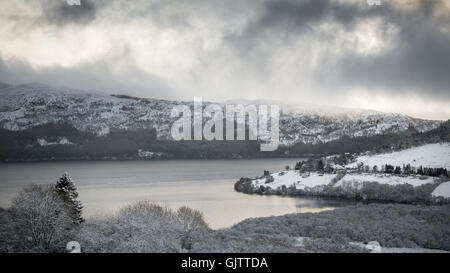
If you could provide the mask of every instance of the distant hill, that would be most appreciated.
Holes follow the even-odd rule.
[[[137,157],[138,150],[162,152],[167,156],[186,157],[224,157],[263,156],[259,152],[259,145],[257,141],[231,142],[186,141],[178,142],[171,141],[170,129],[175,119],[171,117],[171,109],[182,102],[156,99],[140,98],[123,95],[109,95],[102,92],[70,89],[39,84],[10,85],[0,83],[0,136],[2,140],[0,157],[4,160],[10,158],[100,158],[109,157],[130,158]],[[328,153],[378,148],[387,143],[396,143],[408,136],[429,133],[428,138],[436,137],[436,131],[443,122],[413,118],[405,115],[385,113],[365,110],[307,105],[299,106],[281,105],[280,128],[280,141],[282,145],[278,151],[264,154],[264,156],[289,156],[314,153]],[[268,103],[265,101],[236,101],[244,104],[255,103]],[[194,102],[183,102],[191,107]],[[203,102],[204,107],[211,102]]]

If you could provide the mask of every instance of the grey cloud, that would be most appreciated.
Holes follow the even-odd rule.
[[[339,4],[335,1],[329,0],[294,0],[290,1],[284,0],[272,0],[264,2],[264,6],[263,13],[254,21],[248,24],[244,32],[236,34],[232,34],[228,37],[239,47],[242,41],[247,49],[250,42],[255,42],[255,45],[262,40],[270,39],[274,35],[280,38],[287,39],[313,31],[316,25],[325,21],[332,21],[337,22],[348,28],[352,27],[354,22],[361,17],[373,16],[373,10],[355,3]]]
[[[251,64],[247,66],[252,67],[261,74],[270,73],[272,64],[270,62],[272,56],[279,47],[286,47],[300,39],[306,39],[305,43],[312,41],[322,41],[325,48],[328,42],[333,38],[334,33],[330,32],[318,32],[316,28],[319,24],[330,22],[337,23],[343,29],[351,31],[360,20],[362,18],[367,18],[379,16],[387,10],[373,9],[366,4],[365,1],[344,3],[331,0],[270,0],[262,2],[263,7],[261,13],[255,19],[250,21],[242,32],[228,34],[226,38],[226,43],[237,53],[237,58],[245,60]],[[323,58],[337,58],[334,55]],[[293,52],[294,56],[298,52]]]
[[[326,52],[321,56],[322,67],[313,73],[318,86],[322,85],[321,81],[329,83],[324,87],[339,86],[341,90],[352,87],[363,87],[375,90],[383,89],[387,94],[398,95],[408,92],[426,96],[436,96],[450,100],[450,78],[448,74],[450,67],[450,18],[446,16],[436,16],[438,10],[446,8],[443,1],[420,1],[416,9],[400,9],[386,1],[382,1],[383,6],[375,7],[367,5],[365,1],[344,3],[330,0],[309,0],[277,1],[265,1],[264,12],[257,19],[249,24],[244,32],[229,35],[228,41],[235,49],[239,57],[251,62],[256,69],[265,73],[264,67],[271,66],[270,60],[271,54],[279,44],[286,45],[302,38],[311,41],[322,41],[324,47],[333,43],[333,32],[318,32],[315,27],[324,23],[335,23],[343,30],[350,34],[361,20],[370,19],[380,19],[382,23],[379,33],[383,33],[389,25],[397,27],[399,32],[389,49],[373,56],[359,54],[355,48],[338,47],[336,51]],[[330,67],[324,68],[329,63]]]
[[[450,99],[450,79],[449,75],[450,67],[450,37],[431,29],[416,33],[407,39],[403,36],[397,39],[396,46],[382,55],[362,57],[354,54],[349,54],[342,58],[338,67],[341,75],[348,83],[363,86],[368,86],[381,87],[385,90],[389,90],[395,94],[403,93],[420,92],[426,95],[435,95],[441,98]]]
[[[81,65],[69,68],[65,68],[60,66],[55,66],[38,69],[33,69],[28,63],[17,61],[9,61],[7,63],[0,58],[0,82],[9,84],[38,83],[46,84],[54,86],[62,86],[76,89],[101,91],[110,94],[125,94],[151,98],[151,97],[158,98],[177,99],[177,96],[168,84],[163,80],[155,76],[144,73],[134,66],[130,66],[125,74],[119,76],[109,73],[108,68],[110,64],[104,61]]]
[[[450,17],[435,17],[437,9],[445,8],[437,1],[423,1],[418,9],[412,12],[398,13],[388,19],[401,30],[395,38],[390,49],[380,54],[372,56],[361,56],[353,52],[349,52],[341,58],[337,67],[338,74],[341,79],[352,85],[379,87],[392,95],[400,95],[416,93],[427,97],[434,96],[439,99],[445,99],[450,100],[450,34],[448,30],[450,26]]]
[[[237,36],[246,39],[254,38],[258,36],[273,32],[282,32],[294,37],[309,32],[316,31],[315,27],[323,22],[337,23],[344,29],[351,31],[362,19],[377,18],[383,19],[387,23],[393,23],[405,28],[413,21],[419,24],[421,19],[437,19],[433,17],[434,11],[443,7],[443,0],[422,1],[418,0],[420,6],[411,12],[397,9],[396,6],[386,1],[382,1],[383,6],[370,6],[363,0],[359,2],[339,2],[332,0],[269,0],[264,2],[264,7],[263,12],[256,21],[250,23],[245,31]]]

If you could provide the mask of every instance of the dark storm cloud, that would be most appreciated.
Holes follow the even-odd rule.
[[[302,1],[267,1],[265,5],[266,9],[264,14],[258,22],[259,27],[263,28],[280,25],[280,24],[285,28],[287,24],[292,26],[288,29],[294,33],[298,31],[312,27],[313,25],[325,20],[334,20],[343,24],[344,25],[349,25],[356,20],[358,16],[362,16],[362,12],[368,9],[361,9],[360,5],[355,3],[339,4],[335,1],[323,0],[304,0]],[[364,12],[366,16],[369,13]]]
[[[227,37],[227,43],[233,48],[240,59],[244,59],[252,63],[249,67],[252,67],[261,74],[268,73],[272,64],[267,62],[269,61],[272,53],[281,44],[285,47],[306,35],[308,39],[323,40],[325,44],[333,33],[317,33],[315,29],[318,25],[327,22],[335,22],[340,24],[342,28],[349,29],[353,28],[359,17],[363,17],[376,16],[379,10],[367,8],[367,5],[361,5],[361,3],[337,3],[337,1],[329,0],[270,0],[268,1],[263,1],[263,6],[261,14],[254,20],[250,21],[242,32],[234,33],[230,33]]]
[[[381,55],[363,57],[350,53],[340,60],[339,64],[340,74],[347,80],[349,84],[354,84],[362,86],[374,86],[381,87],[385,90],[391,90],[392,94],[408,93],[413,90],[424,93],[424,95],[435,96],[441,99],[450,99],[450,37],[436,30],[432,25],[425,27],[416,25],[413,32],[406,31],[395,40],[396,46]]]
[[[450,18],[435,18],[434,14],[436,10],[444,8],[442,0],[419,1],[419,7],[410,11],[402,10],[386,1],[382,1],[383,6],[371,6],[367,4],[365,0],[349,2],[340,2],[332,0],[270,0],[264,2],[264,6],[263,13],[254,21],[248,24],[244,32],[229,36],[244,39],[252,39],[259,36],[263,36],[267,34],[280,32],[293,37],[304,34],[305,31],[314,32],[316,27],[323,23],[337,23],[344,29],[351,32],[357,24],[366,19],[378,18],[383,20],[384,24],[392,23],[401,28],[404,33],[409,32],[424,23],[436,23],[449,25]]]
[[[306,36],[308,40],[321,41],[325,44],[332,43],[334,32],[318,32],[315,28],[321,24],[332,23],[339,25],[341,29],[350,33],[355,29],[362,20],[373,19],[380,19],[381,23],[379,32],[383,34],[390,25],[398,28],[398,32],[388,50],[374,55],[365,55],[352,48],[338,48],[343,54],[330,53],[321,55],[325,66],[330,59],[334,66],[327,69],[321,66],[319,71],[315,71],[316,80],[327,78],[332,82],[331,86],[353,87],[357,86],[368,87],[372,89],[383,89],[387,93],[397,95],[415,92],[425,96],[435,96],[446,99],[450,99],[450,17],[446,16],[437,16],[438,11],[446,8],[443,1],[420,1],[416,8],[409,9],[400,9],[386,1],[382,1],[382,6],[368,6],[365,1],[344,3],[330,0],[296,0],[291,1],[267,1],[262,15],[256,20],[247,25],[246,30],[237,34],[231,34],[228,38],[231,45],[239,52],[240,56],[256,63],[255,67],[261,70],[265,65],[272,65],[267,62],[272,47],[266,45],[281,43],[287,44]],[[330,75],[330,70],[334,71],[335,75]]]
[[[81,0],[81,5],[70,5],[64,0],[59,1],[49,0],[41,2],[42,7],[46,21],[51,24],[62,25],[73,23],[82,25],[87,24],[91,22],[96,19],[96,17],[98,6],[91,0]]]
[[[370,16],[375,16],[380,10],[371,9],[358,3],[339,4],[335,1],[329,0],[296,0],[288,1],[284,0],[280,1],[274,0],[269,1],[265,1],[262,15],[256,20],[248,24],[246,28],[242,33],[232,34],[229,36],[230,40],[235,46],[246,48],[250,45],[256,46],[263,40],[270,42],[270,38],[275,36],[288,42],[290,38],[295,38],[307,32],[313,32],[315,27],[319,24],[327,21],[340,23],[344,28],[350,28],[354,26],[354,22],[360,17],[366,18]]]
[[[450,17],[434,17],[438,9],[444,8],[439,1],[423,1],[418,9],[412,12],[397,13],[386,21],[395,24],[399,29],[399,33],[395,38],[390,49],[379,55],[369,56],[360,56],[349,51],[340,61],[339,70],[341,75],[351,84],[356,84],[362,86],[375,86],[387,90],[394,95],[403,95],[413,93],[420,93],[425,96],[433,97],[450,100],[450,79],[449,75],[450,67]]]

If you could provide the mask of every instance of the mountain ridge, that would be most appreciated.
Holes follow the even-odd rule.
[[[156,130],[158,139],[171,140],[170,131],[171,125],[176,119],[172,118],[170,114],[172,108],[181,103],[186,104],[192,107],[193,101],[179,101],[149,98],[142,98],[123,95],[110,95],[105,92],[81,90],[38,84],[11,85],[0,83],[0,128],[13,131],[18,131],[49,123],[69,123],[79,130],[85,132],[93,133],[100,136],[105,135],[116,129],[133,131],[152,128]],[[345,136],[355,137],[362,136],[369,136],[406,131],[412,127],[419,132],[424,132],[438,127],[441,121],[430,120],[415,118],[405,115],[388,113],[361,109],[349,109],[338,107],[339,111],[330,108],[329,111],[321,111],[321,106],[312,106],[308,108],[284,104],[280,106],[281,111],[280,120],[280,143],[286,145],[291,145],[297,143],[316,143],[327,142],[339,139]],[[226,105],[228,102],[216,102],[220,105]],[[204,107],[212,102],[203,102]],[[255,102],[264,102],[264,100],[252,101]]]

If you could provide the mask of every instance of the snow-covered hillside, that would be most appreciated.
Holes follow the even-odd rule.
[[[293,185],[298,189],[312,188],[319,186],[331,185],[335,187],[345,187],[360,188],[364,182],[377,182],[381,184],[392,185],[409,184],[413,186],[418,186],[435,182],[435,178],[424,176],[419,177],[415,176],[387,174],[383,173],[359,173],[349,172],[338,180],[335,174],[320,174],[313,172],[309,174],[304,174],[292,170],[272,174],[273,180],[265,177],[253,180],[253,184],[258,187],[262,185],[274,189],[284,186],[289,187]],[[394,166],[401,166],[409,164],[413,167],[420,167],[445,168],[450,169],[450,143],[438,143],[434,144],[428,144],[395,152],[364,156],[357,157],[356,161],[345,166],[350,169],[354,168],[362,163],[371,167],[378,166],[380,171],[382,165],[386,164],[390,164]],[[445,192],[448,186],[443,185],[435,194]]]
[[[98,135],[106,135],[113,129],[120,129],[133,130],[155,128],[159,139],[170,139],[170,129],[174,119],[170,117],[171,109],[181,102],[156,99],[144,99],[121,96],[111,96],[98,92],[93,92],[60,88],[37,84],[17,85],[0,84],[0,128],[17,131],[43,124],[64,121],[72,124],[79,130],[94,133]],[[280,139],[283,144],[328,142],[345,136],[369,136],[391,132],[402,132],[412,126],[419,131],[426,131],[437,127],[441,123],[438,121],[422,120],[403,115],[341,108],[334,108],[291,106],[282,105],[280,121]],[[204,102],[204,107],[209,103]],[[192,106],[192,102],[186,103]]]
[[[401,166],[409,164],[413,167],[419,167],[419,166],[435,168],[445,168],[450,169],[450,143],[437,143],[435,144],[428,144],[396,152],[365,156],[360,156],[355,160],[357,161],[346,166],[350,168],[355,167],[362,162],[365,165],[380,167],[385,164],[390,164],[394,166]]]
[[[247,193],[297,195],[317,195],[333,197],[358,198],[372,200],[404,202],[410,203],[421,202],[428,202],[432,200],[438,200],[450,198],[450,183],[446,177],[446,171],[442,177],[414,174],[409,172],[401,173],[387,173],[371,168],[375,165],[391,164],[395,166],[410,164],[414,166],[419,166],[437,168],[449,168],[450,156],[450,143],[443,144],[430,144],[395,152],[370,156],[358,157],[358,162],[347,165],[346,171],[342,169],[326,172],[313,172],[294,170],[279,172],[254,179],[242,178],[235,184],[235,190]],[[353,167],[357,166],[359,161],[371,167],[357,170]]]

